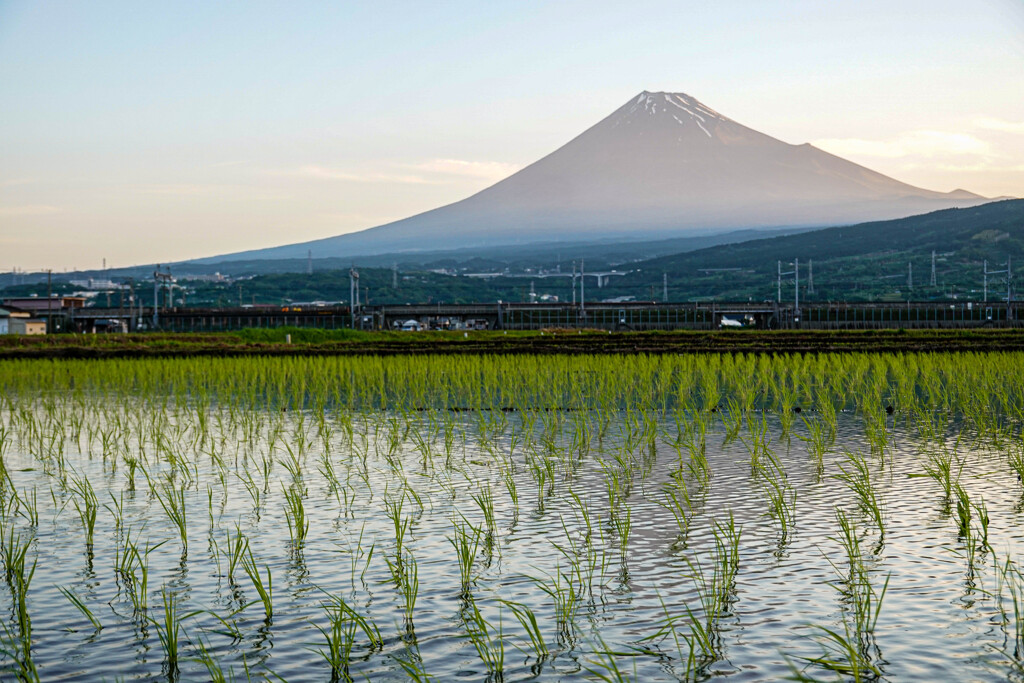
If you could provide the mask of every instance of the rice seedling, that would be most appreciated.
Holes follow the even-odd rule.
[[[610,518],[612,527],[616,535],[621,561],[625,563],[628,547],[632,516],[630,507],[624,505],[622,508],[612,508]]]
[[[411,527],[412,519],[402,513],[406,496],[403,490],[403,494],[396,499],[388,497],[386,491],[384,503],[386,516],[391,522],[395,540],[395,563],[398,571],[402,572],[405,553],[405,539]]]
[[[367,649],[372,651],[383,646],[383,640],[377,627],[364,616],[360,614],[339,596],[329,595],[328,601],[321,606],[328,619],[328,628],[316,626],[326,640],[326,648],[317,651],[330,667],[332,681],[351,681],[350,664],[352,653],[356,645],[357,634],[361,632],[368,641]]]
[[[234,536],[228,529],[226,542],[228,561],[228,571],[227,575],[229,580],[233,580],[236,567],[245,555],[249,548],[249,542],[247,538],[241,531],[240,527],[236,523]]]
[[[89,620],[95,630],[101,630],[103,627],[101,623],[81,598],[70,589],[65,587],[57,587],[60,591],[79,612]]]
[[[391,658],[402,668],[409,680],[419,683],[429,683],[435,679],[428,674],[424,667],[422,658],[417,651],[411,647],[406,650],[407,656],[392,655]]]
[[[38,680],[38,674],[32,656],[32,623],[28,607],[28,591],[37,566],[38,558],[34,558],[29,565],[28,556],[33,539],[16,534],[13,527],[9,527],[1,537],[2,543],[0,547],[5,575],[12,601],[12,614],[15,632],[11,634],[9,625],[4,621],[5,641],[0,646],[0,650],[15,662],[14,675],[23,680]]]
[[[85,476],[78,476],[72,475],[70,484],[71,490],[75,495],[72,501],[81,520],[86,536],[86,545],[90,552],[93,545],[98,506],[97,497],[91,484]]]
[[[543,578],[529,577],[532,582],[552,599],[554,605],[555,619],[559,643],[563,646],[569,646],[576,640],[576,616],[583,602],[585,588],[581,582],[579,572],[575,570],[562,572],[561,565],[556,565],[554,573]]]
[[[165,543],[161,542],[151,547],[148,542],[140,553],[138,544],[131,539],[131,530],[126,531],[124,552],[119,550],[115,560],[115,570],[125,584],[136,614],[145,617],[148,607],[149,555]]]
[[[873,638],[874,632],[891,576],[887,576],[880,591],[876,590],[871,582],[870,572],[865,562],[861,549],[859,531],[853,521],[843,512],[837,509],[836,518],[840,528],[840,534],[833,539],[841,543],[846,555],[846,572],[842,571],[838,566],[833,565],[841,579],[832,585],[841,595],[842,617],[842,631],[822,626],[815,627],[820,633],[817,640],[823,651],[819,657],[802,658],[807,664],[823,668],[858,681],[875,679],[883,675],[877,664],[882,658]]]
[[[686,562],[697,590],[700,614],[693,613],[689,606],[685,606],[690,624],[690,642],[699,655],[695,655],[703,666],[721,657],[720,627],[722,620],[730,614],[735,595],[735,585],[739,567],[739,543],[742,529],[736,527],[731,511],[725,522],[716,522],[713,529],[714,549],[711,555],[711,566],[708,570],[699,558],[687,558]]]
[[[928,451],[927,462],[924,467],[925,475],[910,474],[909,477],[922,476],[927,476],[939,483],[943,492],[943,502],[947,505],[951,502],[953,489],[957,485],[966,462],[957,455],[959,448],[962,431],[957,436],[956,444],[952,450],[943,444],[941,449]]]
[[[695,637],[685,633],[680,634],[680,624],[686,620],[693,624],[695,629],[700,632],[702,627],[689,607],[684,607],[685,614],[672,614],[663,599],[659,595],[659,599],[664,617],[658,623],[658,629],[653,633],[640,639],[640,644],[649,643],[658,644],[671,637],[676,654],[676,662],[669,665],[670,672],[678,680],[687,681],[693,679],[698,669],[698,664],[694,645]],[[643,645],[644,651],[649,646]]]
[[[201,639],[197,639],[197,654],[194,659],[203,665],[206,669],[208,680],[212,683],[228,683],[235,680],[233,670],[229,670],[226,674],[222,666],[217,662],[209,648],[208,644]]]
[[[496,531],[496,526],[493,495],[489,485],[485,485],[476,493],[471,493],[471,497],[480,509],[484,519],[487,532],[486,537],[487,544],[493,543]]]
[[[879,501],[869,466],[864,456],[846,450],[845,455],[845,462],[839,465],[840,472],[832,476],[844,483],[856,496],[858,507],[862,513],[873,520],[879,532],[880,538],[884,538],[885,528],[882,505]]]
[[[808,436],[797,434],[798,438],[806,443],[809,452],[819,474],[823,472],[825,455],[834,443],[834,433],[825,419],[821,416],[817,419],[809,420],[801,414],[801,419],[807,430]]]
[[[476,562],[477,553],[480,547],[482,534],[480,529],[469,523],[463,518],[461,522],[454,522],[453,527],[453,536],[447,539],[455,551],[459,566],[460,586],[460,595],[467,599],[471,596],[471,591],[475,578],[474,566]]]
[[[788,478],[779,460],[770,450],[766,450],[757,462],[760,484],[769,504],[768,515],[778,524],[780,532],[780,546],[785,544],[789,537],[790,531],[795,525],[795,518],[796,492],[789,483]]]
[[[170,520],[177,529],[182,546],[182,554],[187,554],[188,547],[187,528],[187,518],[185,500],[185,488],[174,486],[172,481],[168,480],[152,489],[157,500]]]
[[[475,600],[470,599],[463,615],[463,619],[466,635],[473,645],[480,659],[485,665],[492,680],[503,680],[505,655],[504,648],[504,637],[500,613],[497,627],[487,621],[480,611]]]
[[[185,614],[179,613],[179,601],[176,594],[165,586],[161,590],[163,607],[164,607],[162,619],[146,616],[156,632],[164,652],[164,670],[169,679],[176,680],[179,669],[178,663],[180,654],[180,640],[183,630],[181,625],[182,621],[200,614],[201,610],[189,612]]]
[[[285,502],[285,514],[290,537],[293,544],[301,544],[305,539],[308,533],[309,523],[303,502],[304,492],[295,483],[287,487],[282,486]]]
[[[995,562],[997,586],[995,593],[1001,619],[1001,626],[1005,635],[1005,641],[1001,650],[1006,656],[1017,673],[1024,672],[1024,576],[1018,564],[1014,563],[1008,556],[1002,563]],[[1004,596],[1007,592],[1012,606],[1012,614],[1006,609]]]
[[[540,624],[534,612],[526,604],[505,600],[499,600],[500,603],[512,611],[526,633],[533,656],[540,662],[544,660],[550,655],[550,651],[545,640]],[[525,654],[529,654],[528,650],[515,646]]]
[[[249,578],[263,606],[267,624],[273,619],[273,579],[270,567],[266,565],[266,580],[265,582],[250,548],[247,546],[241,560],[243,570]]]
[[[1024,441],[1019,442],[1011,445],[1007,451],[1007,457],[1009,465],[1016,474],[1018,481],[1024,483]]]

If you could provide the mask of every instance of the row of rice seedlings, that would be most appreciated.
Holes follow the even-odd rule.
[[[45,372],[33,379],[25,370],[27,362],[15,362],[3,381],[16,391],[42,381],[56,390],[67,388],[75,397],[100,390],[111,392],[132,382],[133,390],[162,395],[161,382],[171,387],[171,403],[207,405],[212,397],[232,408],[253,408],[265,404],[293,410],[336,403],[359,410],[401,406],[447,408],[456,401],[474,410],[519,403],[521,394],[535,405],[579,405],[581,396],[594,396],[595,407],[631,406],[661,414],[674,407],[695,405],[707,410],[731,399],[739,411],[795,404],[834,403],[837,397],[852,396],[862,409],[867,407],[856,394],[878,397],[869,378],[888,375],[894,387],[895,403],[911,420],[932,411],[916,409],[921,406],[962,403],[968,413],[979,416],[978,426],[989,432],[983,414],[994,405],[1014,410],[1021,406],[1019,384],[1000,390],[997,371],[1011,362],[1012,354],[990,354],[991,363],[975,363],[970,353],[936,361],[922,357],[823,356],[815,359],[790,359],[781,367],[756,357],[640,357],[628,359],[586,359],[586,366],[570,359],[546,359],[543,371],[530,362],[513,366],[493,359],[459,358],[433,361],[425,367],[400,358],[357,364],[347,359],[195,359],[128,364],[112,361],[102,383],[88,366],[74,364],[75,385],[71,387],[60,373]],[[963,401],[964,397],[995,388],[991,402]],[[500,389],[484,396],[476,382],[495,381]],[[392,378],[383,394],[379,391],[384,374]],[[910,390],[916,383],[927,388],[920,396]],[[258,361],[263,367],[259,373],[247,372]],[[238,384],[236,376],[252,377],[248,384]],[[46,432],[68,437],[66,428]],[[567,398],[566,386],[581,389]]]

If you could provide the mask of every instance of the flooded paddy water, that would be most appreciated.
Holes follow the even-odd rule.
[[[0,560],[0,665],[4,678],[55,680],[700,680],[711,679],[1016,680],[1024,674],[1024,581],[1017,564],[1024,546],[1022,354],[927,355],[212,359],[113,361],[19,361],[0,364]]]

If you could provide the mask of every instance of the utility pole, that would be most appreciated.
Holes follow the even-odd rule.
[[[809,259],[808,264],[808,275],[807,294],[810,295],[815,293],[814,289],[813,276],[813,261]]]
[[[931,256],[931,273],[930,286],[934,288],[936,285],[936,254],[933,249]]]
[[[161,280],[168,289],[173,286],[173,280],[169,266],[166,272],[160,272],[158,263],[157,270],[153,273],[154,281],[154,291],[153,314],[152,320],[154,329],[158,328],[159,320],[158,316],[159,304],[159,292]]]
[[[572,263],[572,304],[574,311],[576,304],[576,280],[577,274],[576,267],[576,263],[574,260]]]
[[[783,276],[794,275],[794,317],[793,315],[794,324],[798,321],[799,317],[799,262],[796,258],[794,261],[794,270],[785,272],[781,271],[781,261],[777,262],[778,273],[777,286],[777,303],[781,303],[781,284]]]
[[[799,263],[798,258],[795,258],[794,263],[795,286],[794,291],[794,322],[798,321],[799,317]]]
[[[582,313],[585,319],[586,314],[585,307],[585,260],[581,258],[580,281],[580,304]]]
[[[355,317],[358,306],[358,283],[359,275],[357,271],[352,267],[349,272],[350,278],[350,304],[352,323],[352,327],[355,328]]]
[[[913,290],[913,281],[912,262],[908,262],[908,266],[907,285],[908,290]]]
[[[158,299],[159,277],[159,270],[160,266],[158,263],[157,270],[153,273],[154,281],[154,292],[153,309],[152,322],[154,330],[158,328]]]
[[[663,302],[666,303],[668,302],[668,286],[667,273],[663,273]]]
[[[778,273],[777,278],[777,303],[781,303],[781,280],[782,276],[781,265],[781,261],[777,261],[777,269]]]
[[[985,263],[985,282],[986,286],[985,290],[986,300],[987,302],[987,276],[990,275],[1006,274],[1007,293],[1006,298],[1009,310],[1009,305],[1012,293],[1011,291],[1012,269],[1011,258],[1008,256],[1005,269],[1001,270],[989,271],[987,269],[987,260]]]
[[[987,302],[987,277],[988,273],[987,268],[987,260],[983,260],[983,302]]]

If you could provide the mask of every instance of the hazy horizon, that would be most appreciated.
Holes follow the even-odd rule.
[[[865,2],[852,7],[805,2],[740,3],[727,8],[671,3],[523,3],[489,6],[458,2],[436,7],[397,3],[360,7],[313,3],[298,6],[266,4],[0,3],[0,269],[87,268],[184,259],[322,238],[372,227],[463,199],[558,148],[643,90],[683,91],[748,126],[790,143],[806,142],[909,184],[942,192],[960,188],[988,196],[1024,196],[1024,5],[1014,0],[993,0],[969,8],[954,2]]]

